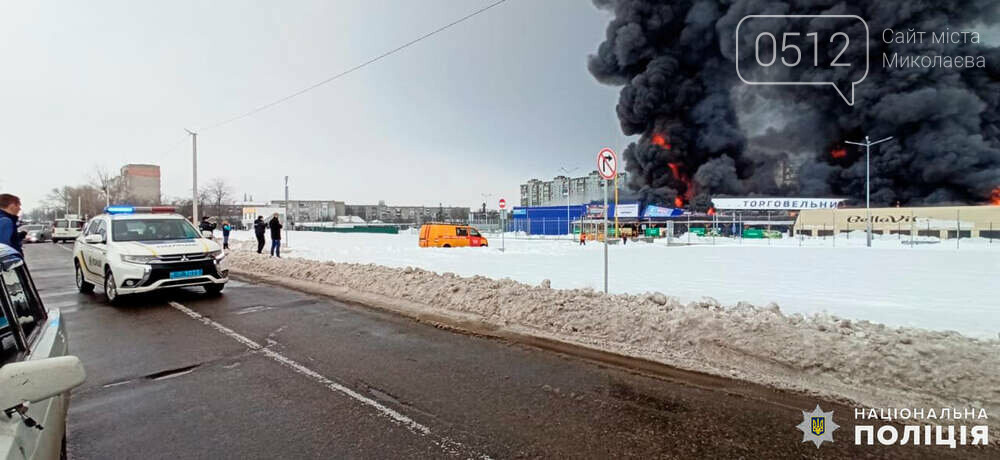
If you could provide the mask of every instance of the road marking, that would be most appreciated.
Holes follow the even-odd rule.
[[[269,348],[265,347],[227,327],[210,319],[175,301],[169,301],[169,305],[181,312],[242,344],[253,351],[258,352],[276,361],[289,367],[298,373],[308,377],[334,391],[345,395],[375,409],[383,415],[400,424],[417,434],[424,436],[433,434],[429,428],[398,412],[378,402],[344,386]],[[447,438],[435,436],[434,444],[449,452],[468,451],[463,445]],[[484,459],[491,459],[488,455],[475,453],[474,456]]]
[[[70,295],[79,294],[79,290],[73,289],[74,290],[60,291],[61,292],[48,293],[44,291],[39,291],[40,295],[42,296],[43,300],[50,299],[54,297],[58,297]]]

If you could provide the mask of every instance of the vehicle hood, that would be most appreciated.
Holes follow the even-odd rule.
[[[165,240],[161,241],[138,241],[122,242],[116,243],[119,252],[131,255],[152,255],[157,256],[199,253],[205,253],[222,249],[219,245],[213,241],[203,238],[194,238],[190,239]]]

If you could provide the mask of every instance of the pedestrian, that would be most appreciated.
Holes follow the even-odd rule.
[[[27,232],[17,232],[19,216],[21,209],[21,203],[19,197],[9,194],[0,194],[0,244],[4,244],[9,246],[23,256],[22,241]]]
[[[627,236],[624,231],[622,235],[622,240],[623,246],[627,245],[627,240],[628,242]]]
[[[271,255],[280,258],[280,250],[281,230],[283,226],[279,220],[278,213],[274,213],[268,224],[271,234]]]
[[[203,216],[200,224],[199,228],[202,232],[207,231],[210,233],[210,239],[212,237],[211,233],[216,229],[217,225],[209,220],[209,216]]]
[[[265,243],[265,232],[267,228],[267,224],[263,220],[263,216],[257,216],[256,220],[254,221],[253,226],[254,231],[257,241],[257,253],[260,254],[262,253],[262,249]]]
[[[230,233],[232,228],[228,221],[224,220],[222,225],[223,239],[223,249],[230,249],[228,244]]]
[[[580,234],[579,245],[586,245],[586,234],[581,230]]]

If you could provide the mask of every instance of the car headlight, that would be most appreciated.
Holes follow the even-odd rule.
[[[120,255],[123,262],[133,263],[140,264],[145,264],[150,262],[156,259],[156,256],[146,255]]]
[[[220,261],[226,257],[226,253],[222,250],[214,250],[216,251],[211,251],[207,254],[216,260],[214,261]]]

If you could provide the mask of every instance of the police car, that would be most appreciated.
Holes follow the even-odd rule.
[[[74,246],[74,258],[76,285],[80,292],[91,293],[97,284],[102,286],[109,304],[119,304],[122,296],[169,288],[201,286],[210,294],[219,294],[228,280],[226,254],[217,243],[203,235],[172,207],[158,206],[150,207],[108,206],[104,213],[93,218],[88,222]]]

